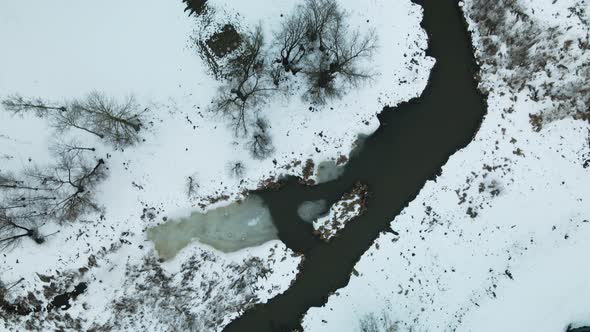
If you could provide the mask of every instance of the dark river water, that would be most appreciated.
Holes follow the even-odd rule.
[[[301,186],[295,179],[289,179],[283,188],[277,191],[259,192],[270,208],[281,239],[288,247],[306,256],[301,273],[290,289],[265,304],[257,305],[225,328],[226,332],[263,331],[289,331],[300,327],[301,318],[309,308],[325,304],[329,294],[347,285],[354,265],[382,231],[392,231],[389,224],[417,194],[427,180],[435,178],[449,157],[455,152],[469,143],[477,131],[486,112],[485,98],[477,90],[476,74],[478,69],[475,63],[470,38],[457,0],[425,0],[416,2],[424,7],[423,27],[429,35],[429,55],[436,58],[436,64],[431,72],[429,84],[420,97],[384,111],[379,116],[381,126],[372,136],[368,137],[361,152],[351,159],[344,174],[338,180],[312,187]],[[327,245],[313,235],[311,225],[301,221],[297,215],[297,206],[304,201],[323,199],[333,203],[357,181],[367,184],[371,193],[365,214],[347,227]]]
[[[416,0],[424,9],[423,26],[429,37],[428,55],[433,56],[437,61],[431,73],[429,83],[421,97],[385,110],[379,116],[381,127],[367,139],[362,150],[350,160],[344,173],[338,180],[311,187],[302,185],[294,178],[287,179],[281,190],[257,192],[268,205],[279,233],[279,238],[290,248],[305,255],[302,271],[292,286],[284,293],[264,304],[257,305],[227,326],[224,331],[233,332],[291,331],[301,327],[301,319],[309,307],[325,305],[329,294],[347,285],[355,264],[382,231],[392,231],[389,224],[418,193],[428,179],[434,179],[451,154],[469,143],[478,129],[486,110],[485,99],[478,91],[475,77],[477,70],[472,51],[470,39],[457,0]],[[312,234],[312,226],[301,221],[297,214],[297,208],[302,202],[323,199],[332,204],[358,181],[368,185],[371,193],[367,203],[367,212],[348,226],[328,244]]]

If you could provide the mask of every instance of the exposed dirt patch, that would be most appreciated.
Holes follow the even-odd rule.
[[[301,183],[309,185],[312,185],[316,182],[310,177],[312,177],[314,173],[315,165],[312,159],[308,159],[303,169],[302,174]]]
[[[222,58],[229,53],[235,50],[241,45],[242,39],[240,35],[234,27],[230,24],[226,24],[221,30],[213,35],[205,42],[208,47],[213,53],[217,58]]]

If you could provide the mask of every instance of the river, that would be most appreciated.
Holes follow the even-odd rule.
[[[324,305],[330,293],[346,286],[356,263],[382,231],[392,231],[389,224],[417,194],[427,180],[434,179],[450,156],[469,143],[477,131],[486,112],[485,98],[478,92],[476,76],[478,69],[474,59],[470,38],[457,0],[415,1],[424,7],[423,27],[429,35],[429,48],[427,53],[438,61],[431,72],[428,86],[420,97],[386,110],[379,115],[381,127],[367,139],[362,150],[350,160],[344,173],[338,180],[311,187],[299,184],[295,178],[288,179],[280,190],[257,192],[269,207],[281,240],[290,248],[305,255],[302,271],[292,286],[284,293],[263,304],[257,305],[227,326],[225,332],[257,331],[290,331],[300,327],[301,318],[310,307]],[[371,192],[366,213],[348,226],[328,244],[313,235],[311,225],[300,220],[296,210],[301,202],[325,199],[329,204],[334,202],[357,181],[367,184]]]

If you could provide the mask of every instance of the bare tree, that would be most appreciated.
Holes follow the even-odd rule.
[[[17,246],[23,238],[27,237],[39,244],[45,243],[45,236],[40,233],[38,226],[36,223],[30,224],[31,220],[24,219],[19,223],[18,223],[6,215],[5,211],[0,211],[0,250],[6,250]]]
[[[235,161],[228,163],[228,164],[227,168],[229,169],[230,175],[234,177],[239,179],[243,177],[245,170],[245,165],[240,161]]]
[[[262,118],[258,117],[254,123],[254,129],[249,143],[250,151],[253,157],[259,159],[264,159],[270,155],[274,150],[270,136],[268,132],[268,123]]]
[[[100,138],[100,139],[104,139],[105,135],[95,130],[92,126],[88,126],[87,123],[88,122],[84,114],[80,108],[68,107],[67,106],[66,111],[53,113],[49,117],[51,126],[55,128],[60,134],[68,130],[73,128],[87,132]]]
[[[40,98],[26,98],[19,95],[12,95],[2,101],[4,108],[15,115],[23,115],[27,113],[34,113],[36,116],[50,119],[51,124],[60,131],[64,131],[71,128],[74,128],[82,130],[104,139],[104,135],[84,126],[84,116],[80,109],[71,107],[71,103],[65,103],[61,105],[54,105]]]
[[[348,87],[356,87],[361,83],[372,78],[374,74],[367,69],[361,67],[360,62],[371,58],[377,47],[377,36],[374,30],[364,35],[357,31],[350,32],[342,16],[338,16],[325,35],[324,44],[325,51],[320,54],[316,54],[313,58],[308,58],[307,64],[304,70],[308,83],[307,98],[316,103],[325,103],[326,99],[340,97]]]
[[[81,215],[90,210],[100,210],[94,199],[94,189],[106,176],[106,170],[105,163],[103,159],[94,160],[94,163],[83,157],[79,150],[61,154],[59,157],[58,163],[50,169],[43,169],[35,168],[27,170],[25,174],[32,182],[44,187],[48,191],[53,194],[56,199],[43,209],[46,215],[56,218],[61,221],[72,221],[76,219]]]
[[[34,111],[36,116],[40,117],[44,117],[52,113],[58,112],[62,112],[66,111],[66,106],[50,106],[47,102],[40,98],[25,98],[17,94],[9,96],[0,103],[6,110],[16,115],[21,115],[28,112]]]
[[[399,322],[393,321],[390,317],[389,313],[384,311],[379,315],[372,313],[368,314],[362,317],[359,322],[360,328],[359,332],[394,332],[399,330]]]
[[[321,52],[325,51],[325,42],[328,33],[339,19],[340,21],[345,14],[334,0],[306,0],[304,4],[297,6],[293,14],[288,16],[282,24],[281,28],[275,35],[274,49],[276,50],[277,58],[274,62],[282,66],[283,72],[276,69],[271,72],[273,79],[273,83],[278,86],[285,73],[290,72],[294,75],[303,70],[301,63],[307,55],[314,52]]]
[[[365,35],[361,35],[360,31],[349,32],[346,26],[344,26],[342,21],[338,20],[334,27],[330,32],[329,38],[327,38],[326,45],[327,52],[331,55],[332,61],[329,68],[329,72],[333,74],[339,74],[347,80],[352,82],[356,82],[368,79],[372,76],[370,73],[364,70],[359,67],[358,61],[362,59],[367,59],[372,56],[377,47],[377,36],[375,30],[371,30]]]
[[[59,140],[54,143],[50,146],[50,150],[52,151],[54,155],[58,155],[62,153],[69,153],[75,151],[83,151],[96,152],[96,148],[82,145],[77,139],[72,139],[67,141]]]
[[[32,111],[36,116],[49,118],[52,126],[62,132],[74,128],[87,132],[108,141],[116,147],[121,147],[134,144],[140,140],[139,132],[142,126],[143,116],[147,109],[141,111],[134,98],[130,97],[122,102],[118,102],[102,93],[92,92],[84,98],[68,102],[61,105],[53,105],[39,98],[28,99],[18,95],[10,96],[1,102],[6,110],[16,115],[21,115]]]
[[[302,7],[298,7],[293,15],[289,16],[283,24],[281,30],[275,35],[275,46],[279,51],[279,58],[275,60],[275,63],[281,64],[285,72],[290,72],[295,74],[301,70],[299,63],[304,57],[306,53],[308,45],[308,21],[305,11]]]
[[[266,78],[263,46],[264,42],[261,26],[257,26],[255,30],[246,37],[244,39],[242,51],[236,56],[228,61],[228,67],[227,71],[228,83],[221,90],[219,95],[213,102],[214,110],[231,117],[235,133],[247,133],[247,112],[252,108],[265,100],[269,91],[276,90],[276,88],[271,86]]]
[[[77,110],[84,115],[83,118],[84,127],[89,128],[111,142],[114,146],[127,146],[138,142],[140,139],[139,133],[142,126],[142,116],[147,110],[147,108],[142,111],[132,95],[122,102],[118,102],[113,98],[98,92],[92,92],[83,99],[74,101],[71,106],[72,110]]]
[[[0,176],[0,211],[2,219],[0,230],[3,241],[11,244],[24,237],[30,237],[38,243],[42,242],[43,236],[39,234],[38,228],[50,220],[61,222],[66,221],[74,221],[81,215],[91,210],[96,211],[101,210],[95,200],[94,189],[106,176],[106,168],[104,160],[100,159],[92,161],[83,154],[89,150],[71,149],[65,149],[57,156],[58,160],[56,164],[45,168],[34,166],[26,169],[19,178],[9,174]]]
[[[341,20],[344,14],[335,0],[306,0],[304,7],[307,29],[306,33],[309,40],[313,42],[317,42],[320,51],[324,51],[325,47],[325,41],[328,31],[330,31],[337,20]]]

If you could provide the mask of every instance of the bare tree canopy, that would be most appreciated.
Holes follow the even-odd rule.
[[[274,84],[278,86],[284,79],[284,72],[290,72],[294,75],[302,71],[306,76],[308,87],[305,97],[312,102],[322,104],[331,98],[339,98],[349,88],[357,87],[363,82],[372,78],[374,74],[361,66],[362,62],[371,58],[377,47],[377,35],[373,29],[366,34],[362,34],[356,30],[352,31],[347,22],[347,14],[338,4],[335,0],[306,0],[304,4],[297,7],[294,12],[283,22],[281,30],[275,36],[274,51],[278,58],[274,61],[282,66],[282,72],[276,68],[271,73]]]
[[[59,222],[73,221],[88,211],[96,211],[100,209],[95,200],[95,188],[106,176],[106,167],[103,159],[93,160],[83,155],[90,150],[74,148],[67,148],[59,152],[57,163],[48,167],[42,168],[36,166],[28,168],[19,177],[9,174],[0,175],[0,241],[5,246],[11,246],[23,237],[30,237],[38,243],[42,242],[43,236],[39,234],[38,228],[50,220]]]
[[[84,151],[95,152],[96,148],[83,145],[77,139],[71,139],[67,141],[62,140],[58,140],[50,146],[50,150],[54,155],[58,155],[62,153],[69,153],[75,151]]]
[[[140,138],[138,134],[142,125],[141,118],[146,109],[142,111],[132,95],[122,102],[118,102],[113,98],[98,92],[93,92],[81,100],[77,100],[72,103],[72,109],[79,110],[86,115],[84,121],[85,127],[92,128],[93,131],[99,133],[113,144],[117,146],[124,146],[131,145],[138,142]]]
[[[333,27],[336,21],[343,19],[344,13],[335,0],[306,0],[303,8],[298,10],[303,10],[307,22],[307,27],[306,31],[308,39],[312,42],[316,42],[317,41],[320,51],[324,51],[326,35]]]
[[[308,3],[325,3],[330,6],[330,12],[333,17],[329,22],[327,26],[323,26],[322,36],[319,43],[320,52],[308,58],[304,71],[308,81],[307,98],[313,102],[323,104],[330,98],[339,98],[350,87],[357,87],[363,82],[372,78],[374,74],[365,68],[361,67],[360,62],[371,58],[377,48],[377,36],[374,30],[370,30],[367,34],[363,35],[358,31],[351,31],[345,20],[345,14],[338,7],[332,8],[332,1],[309,0]]]
[[[36,224],[31,225],[25,224],[18,224],[16,223],[2,211],[0,209],[0,251],[12,248],[18,245],[22,239],[28,237],[38,244],[42,244],[45,240],[45,236],[40,233]],[[27,222],[27,219],[22,221]]]
[[[51,113],[53,113],[56,111],[66,111],[66,106],[50,106],[47,102],[40,98],[25,98],[17,94],[10,96],[3,100],[0,104],[8,111],[16,115],[20,115],[29,112],[34,111],[37,117],[44,117]]]
[[[306,0],[300,5],[296,6],[294,12],[283,20],[280,29],[273,34],[269,49],[265,50],[265,43],[262,28],[259,24],[251,33],[241,35],[239,49],[227,52],[228,58],[222,69],[216,68],[215,72],[224,74],[217,77],[225,80],[217,96],[212,102],[212,110],[229,117],[236,135],[250,134],[248,145],[250,151],[255,158],[265,158],[273,151],[267,123],[255,118],[259,106],[271,97],[272,92],[280,91],[284,92],[299,91],[304,99],[316,104],[324,104],[330,99],[339,98],[350,89],[355,88],[375,76],[367,67],[377,47],[377,36],[374,30],[365,33],[352,29],[347,21],[348,15],[340,6],[336,0]],[[294,79],[300,72],[303,78],[291,86],[282,84]]]
[[[249,144],[250,151],[253,157],[257,159],[264,159],[270,155],[274,150],[270,136],[268,130],[268,123],[263,119],[259,117],[254,123],[254,130],[251,137]]]
[[[236,134],[247,133],[247,112],[253,107],[265,100],[269,91],[276,90],[269,83],[265,74],[264,45],[264,40],[262,32],[262,28],[259,24],[252,33],[248,34],[244,39],[241,52],[228,61],[227,75],[228,83],[222,87],[219,95],[213,102],[214,110],[218,111],[230,117]]]
[[[299,9],[293,15],[289,16],[283,24],[282,29],[275,35],[275,46],[279,51],[279,58],[275,60],[276,63],[280,63],[283,67],[285,72],[291,72],[295,74],[301,70],[298,65],[305,55],[307,50],[308,26],[308,20],[303,10]]]
[[[39,98],[25,98],[19,95],[12,95],[0,102],[6,110],[16,115],[21,115],[28,112],[33,112],[36,116],[48,118],[53,127],[62,132],[73,128],[81,130],[106,140],[116,147],[122,147],[134,144],[140,141],[139,133],[142,127],[143,116],[147,109],[142,111],[132,96],[121,102],[98,92],[92,92],[83,98],[67,102],[61,105],[53,105]]]

